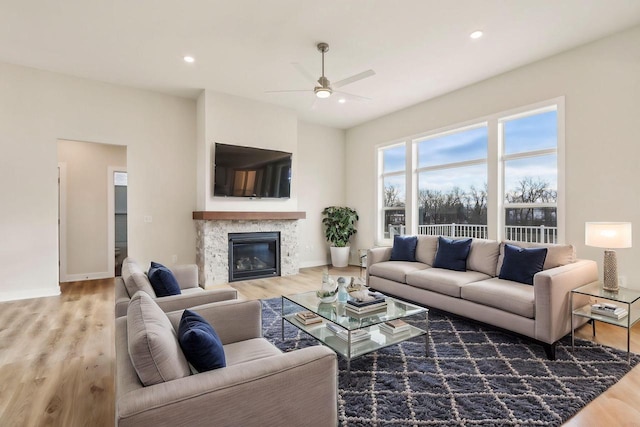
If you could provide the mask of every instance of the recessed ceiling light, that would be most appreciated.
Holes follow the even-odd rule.
[[[478,39],[483,36],[483,32],[480,30],[476,30],[470,34],[470,38],[474,39]]]
[[[346,103],[346,99],[342,98],[341,98],[337,101],[342,104]]]
[[[189,63],[193,63],[195,61],[194,57],[190,56],[184,56],[184,58],[183,58],[185,62]]]

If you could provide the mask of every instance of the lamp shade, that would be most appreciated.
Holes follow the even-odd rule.
[[[632,224],[629,222],[585,222],[585,245],[595,247],[616,249],[617,248],[628,248],[632,247]]]

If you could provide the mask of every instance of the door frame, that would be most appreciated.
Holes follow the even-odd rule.
[[[66,162],[58,162],[58,253],[59,257],[58,280],[59,283],[68,281],[67,276],[67,245],[66,232],[67,214],[66,209],[67,203],[67,166]]]
[[[109,166],[108,169],[107,186],[108,184],[107,193],[107,231],[108,235],[107,242],[108,266],[109,277],[115,277],[115,199],[114,176],[114,172],[127,172],[126,166]],[[127,192],[127,199],[128,197],[128,190]],[[128,235],[127,237],[127,243],[128,241]]]

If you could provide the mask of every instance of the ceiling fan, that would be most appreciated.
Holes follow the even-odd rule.
[[[366,78],[375,75],[374,71],[370,69],[346,78],[338,81],[332,84],[324,73],[324,58],[325,54],[329,49],[329,45],[324,42],[317,43],[317,48],[322,54],[322,76],[316,80],[311,74],[298,63],[291,63],[297,70],[309,80],[317,84],[313,90],[304,89],[302,90],[286,90],[266,91],[265,93],[307,92],[313,91],[318,99],[328,98],[334,93],[336,93],[360,100],[370,100],[370,98],[334,90]]]

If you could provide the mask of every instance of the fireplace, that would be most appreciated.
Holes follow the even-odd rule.
[[[251,232],[249,233],[228,233],[228,246],[229,282],[269,277],[280,276],[280,232]]]

